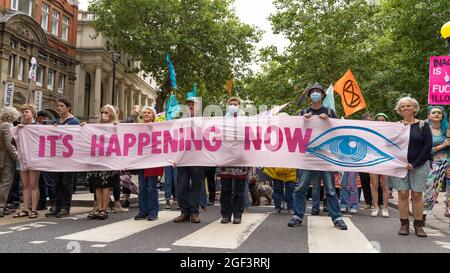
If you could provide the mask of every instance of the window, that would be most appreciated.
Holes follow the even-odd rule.
[[[33,5],[32,0],[21,0],[19,4],[19,10],[30,16],[32,16],[32,9]]]
[[[10,54],[9,56],[8,67],[8,76],[11,78],[13,78],[14,74],[15,66],[15,62],[16,56],[14,54]]]
[[[16,10],[18,10],[18,1],[20,0],[11,0],[11,9]]]
[[[62,39],[65,41],[69,40],[68,39],[69,20],[69,18],[65,16],[63,16],[62,23]]]
[[[14,40],[10,40],[10,44],[11,48],[12,48],[16,49],[17,47],[17,42]]]
[[[53,11],[52,22],[52,34],[56,36],[58,36],[59,30],[59,12],[55,11]]]
[[[27,49],[27,45],[21,43],[20,46],[20,51],[24,53],[26,53]]]
[[[42,4],[42,12],[41,23],[41,27],[46,31],[48,31],[48,25],[49,17],[48,19],[49,13],[49,8],[47,4],[43,3]]]
[[[58,91],[59,91],[63,92],[64,90],[65,79],[65,75],[60,73],[58,77]]]
[[[42,87],[43,85],[44,77],[45,67],[44,67],[40,65],[39,65],[36,72],[36,84],[37,86]]]
[[[17,79],[22,81],[22,80],[26,79],[24,78],[25,72],[25,65],[26,61],[25,59],[21,57],[19,60],[19,71]]]
[[[53,70],[49,69],[48,70],[47,87],[48,90],[53,90],[54,81],[55,73]]]

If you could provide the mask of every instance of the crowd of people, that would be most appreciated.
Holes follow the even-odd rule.
[[[275,213],[280,215],[285,208],[292,216],[287,225],[291,227],[301,226],[306,213],[306,203],[310,192],[312,199],[311,216],[320,214],[320,202],[323,195],[323,209],[331,218],[333,225],[340,230],[348,230],[341,214],[358,212],[363,194],[366,209],[371,209],[371,216],[389,217],[388,203],[394,188],[398,190],[398,204],[400,215],[400,226],[399,235],[409,235],[409,202],[412,203],[413,226],[417,237],[427,237],[423,228],[427,216],[435,205],[439,192],[447,190],[446,213],[447,218],[450,212],[449,191],[446,181],[450,174],[448,162],[450,149],[447,115],[441,106],[428,106],[428,120],[418,120],[419,104],[413,97],[399,98],[396,108],[403,124],[411,126],[405,178],[390,177],[373,173],[341,172],[338,177],[335,172],[301,169],[236,167],[170,166],[129,171],[137,175],[139,182],[138,213],[133,219],[156,221],[160,210],[158,194],[158,179],[164,176],[165,208],[170,209],[173,201],[182,213],[172,221],[176,223],[184,222],[201,223],[199,211],[216,202],[216,175],[220,180],[220,205],[221,223],[241,224],[245,209],[250,206],[249,193],[258,191],[258,181],[262,174],[269,182],[270,194],[273,198]],[[47,209],[47,198],[50,206],[49,212],[45,213],[46,217],[65,217],[69,215],[77,176],[75,172],[58,172],[30,170],[20,166],[18,159],[18,150],[9,130],[16,125],[20,127],[38,124],[58,126],[73,125],[85,126],[71,112],[71,103],[62,97],[57,102],[58,119],[49,120],[45,112],[37,112],[32,104],[25,104],[18,110],[12,107],[5,107],[0,116],[0,217],[11,214],[16,218],[37,218],[40,210]],[[112,212],[127,212],[128,201],[131,191],[126,188],[121,189],[120,178],[125,172],[119,170],[88,172],[87,179],[94,201],[94,208],[86,218],[103,220],[108,218],[112,190],[114,199]],[[119,120],[120,109],[108,104],[101,107],[99,123],[131,123],[136,122],[151,123],[156,122],[157,111],[151,106],[136,106],[132,115],[124,120]],[[321,84],[310,85],[306,93],[310,100],[310,107],[300,110],[300,116],[308,120],[315,115],[322,122],[338,117],[331,108],[322,106],[326,93]],[[242,114],[241,101],[237,96],[227,99],[226,117],[235,118]],[[191,117],[197,116],[201,110],[198,98],[190,97],[185,101]],[[383,113],[373,115],[366,113],[362,119],[380,122],[388,121],[389,117]],[[23,206],[17,213],[12,203],[21,199],[16,195],[21,181]],[[122,207],[121,192],[127,197]]]

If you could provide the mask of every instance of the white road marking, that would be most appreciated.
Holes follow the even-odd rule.
[[[93,244],[95,245],[91,245],[90,247],[97,248],[102,248],[108,246],[105,244]]]
[[[353,223],[348,217],[344,217],[344,220],[349,230],[339,230],[334,227],[330,217],[320,216],[315,216],[313,217],[308,217],[308,235],[309,253],[368,253],[366,252],[374,253],[378,252],[372,244],[358,228]]]
[[[134,218],[110,224],[98,227],[75,233],[55,238],[56,239],[79,241],[102,242],[107,243],[115,241],[132,235],[167,222],[172,221],[175,217],[179,215],[179,212],[173,211],[160,211],[158,215],[158,221],[152,221],[142,220],[138,221],[134,220]]]
[[[170,248],[157,248],[156,251],[165,252],[169,251],[172,249]]]
[[[435,243],[444,248],[449,249],[450,249],[450,243],[446,242],[438,241],[434,241]]]
[[[173,243],[173,245],[183,246],[215,248],[235,249],[239,247],[261,223],[267,218],[268,214],[255,214],[247,214],[243,215],[241,224],[236,225],[231,223],[225,224],[221,224],[219,219],[212,223],[181,239]]]
[[[7,231],[3,232],[0,232],[0,235],[8,234],[14,232],[12,231]]]
[[[42,244],[46,242],[47,241],[32,241],[28,243],[32,244]]]

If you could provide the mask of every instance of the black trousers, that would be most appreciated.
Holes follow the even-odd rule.
[[[76,173],[72,172],[60,172],[56,173],[53,173],[55,183],[56,201],[55,212],[58,212],[62,209],[64,209],[70,212],[73,190],[73,186],[75,182],[76,178]]]
[[[222,217],[227,218],[231,218],[232,214],[235,219],[240,219],[244,210],[244,199],[245,179],[221,178],[221,193],[220,197],[221,211]]]
[[[212,204],[215,201],[216,191],[215,175],[216,171],[216,167],[205,167],[205,174],[207,181],[209,196],[209,200]]]

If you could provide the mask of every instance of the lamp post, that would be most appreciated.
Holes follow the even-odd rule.
[[[447,40],[449,47],[449,56],[450,54],[450,21],[446,23],[442,26],[441,30],[441,34],[443,38]]]
[[[115,80],[116,68],[116,64],[120,59],[120,53],[113,51],[112,53],[113,71],[113,75],[112,92],[112,105],[115,105]]]

